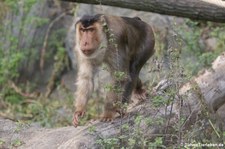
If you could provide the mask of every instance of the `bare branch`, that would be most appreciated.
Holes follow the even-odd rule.
[[[225,1],[221,0],[150,0],[146,1],[142,0],[137,1],[131,0],[61,0],[63,1],[67,1],[80,3],[97,4],[107,5],[120,7],[133,9],[135,10],[139,10],[158,13],[161,14],[171,15],[180,17],[184,17],[199,20],[211,21],[216,22],[225,22]]]

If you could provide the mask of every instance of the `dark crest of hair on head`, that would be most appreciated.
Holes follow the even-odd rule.
[[[99,14],[92,16],[88,15],[84,15],[80,20],[81,24],[82,22],[83,27],[85,27],[85,28],[91,25],[97,21],[98,21],[101,15]]]

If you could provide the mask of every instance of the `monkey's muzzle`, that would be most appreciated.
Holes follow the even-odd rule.
[[[94,49],[82,49],[82,53],[86,55],[86,56],[90,56],[93,52],[94,54]]]

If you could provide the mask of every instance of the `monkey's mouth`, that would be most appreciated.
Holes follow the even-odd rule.
[[[93,52],[95,50],[82,50],[82,53],[88,56],[90,56]]]

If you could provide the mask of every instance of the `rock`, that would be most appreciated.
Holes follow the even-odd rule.
[[[206,46],[209,51],[214,51],[212,50],[216,49],[217,45],[217,39],[215,38],[209,38],[205,40]]]

